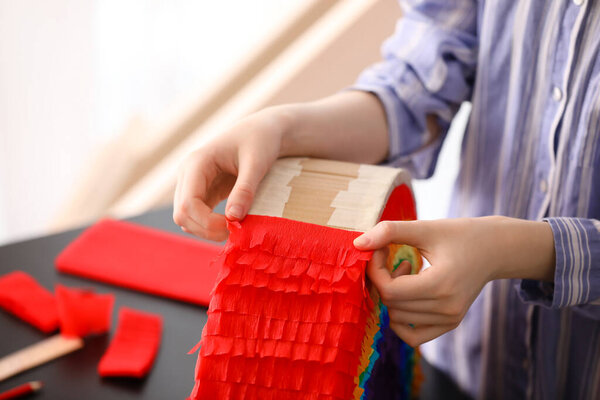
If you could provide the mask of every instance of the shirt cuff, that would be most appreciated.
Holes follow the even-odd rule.
[[[600,247],[599,232],[592,220],[580,218],[566,218],[558,217],[544,219],[550,226],[553,231],[556,260],[554,282],[545,282],[529,280],[522,280],[518,286],[520,296],[525,301],[553,308],[560,308],[581,305],[593,302],[597,295],[594,285],[600,282],[598,274],[598,266],[594,266],[594,262]]]

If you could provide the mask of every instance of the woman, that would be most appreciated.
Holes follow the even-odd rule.
[[[367,273],[388,306],[394,331],[413,347],[431,340],[423,349],[427,359],[450,375],[471,396],[487,398],[600,398],[600,221],[600,180],[598,176],[600,119],[600,2],[577,0],[559,2],[546,0],[530,1],[425,0],[403,2],[404,14],[394,35],[383,45],[384,61],[366,70],[352,89],[312,103],[286,105],[265,109],[238,122],[228,130],[211,136],[189,157],[181,171],[175,197],[174,220],[188,232],[217,241],[226,238],[225,217],[212,213],[212,207],[229,195],[225,216],[232,220],[245,218],[260,180],[278,156],[308,156],[366,163],[388,163],[408,168],[416,178],[430,177],[450,122],[462,101],[472,101],[473,107],[463,144],[460,167],[448,220],[381,223],[354,241],[359,249],[380,249],[392,241],[417,246],[433,266],[418,274],[393,277],[383,268],[381,251],[375,255]]]

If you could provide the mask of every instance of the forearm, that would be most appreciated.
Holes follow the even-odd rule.
[[[510,278],[517,279],[527,279],[551,282],[554,280],[555,260],[554,240],[552,230],[548,223],[539,221],[531,221],[513,218],[500,217],[482,218],[491,222],[490,233],[495,239],[493,243],[493,249],[490,249],[490,261],[493,272],[492,279],[499,279]]]
[[[388,155],[388,133],[385,114],[382,105],[374,95],[365,92],[353,91],[345,91],[318,101],[274,107],[270,111],[279,114],[283,122],[280,156],[307,156],[365,163],[377,163],[383,161]]]

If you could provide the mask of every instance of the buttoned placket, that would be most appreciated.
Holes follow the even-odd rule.
[[[586,0],[572,0],[566,8],[563,18],[574,18],[571,32],[560,30],[560,35],[557,40],[557,44],[552,66],[552,75],[553,83],[550,95],[552,104],[547,108],[552,114],[552,124],[548,133],[548,142],[546,158],[549,154],[550,162],[549,171],[537,170],[536,175],[538,182],[537,190],[533,198],[542,198],[541,202],[535,201],[539,208],[537,218],[540,219],[546,215],[549,209],[555,186],[559,184],[560,175],[561,143],[566,139],[557,137],[559,124],[563,116],[568,97],[568,92],[571,70],[576,59],[577,47],[577,38],[580,34],[587,6]],[[557,60],[556,54],[568,54],[566,59]],[[562,52],[565,48],[569,52]],[[541,134],[546,134],[543,130]]]
[[[537,170],[535,175],[538,183],[533,197],[543,200],[533,202],[539,206],[538,219],[542,218],[548,211],[554,186],[558,184],[561,152],[562,147],[560,143],[567,139],[556,137],[559,124],[565,109],[565,105],[568,100],[568,92],[570,76],[577,51],[576,40],[580,33],[586,6],[586,0],[572,0],[565,11],[564,18],[576,16],[571,31],[561,32],[558,38],[552,65],[552,73],[553,83],[550,87],[548,112],[551,113],[552,119],[551,127],[547,134],[548,142],[546,148],[540,151],[547,151],[543,158],[549,159],[549,167],[549,171]],[[537,314],[533,310],[529,314],[527,320],[528,327],[526,341],[527,354],[522,363],[524,371],[527,375],[527,398],[533,398],[534,377],[532,365],[534,358],[535,340],[534,333],[531,327]],[[560,51],[561,46],[566,47],[568,51],[566,59],[557,60],[556,54],[565,54]],[[555,138],[558,139],[558,146],[555,145]]]

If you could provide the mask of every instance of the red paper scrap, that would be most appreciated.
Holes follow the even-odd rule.
[[[55,330],[58,326],[59,320],[56,305],[56,301],[52,293],[37,283],[35,279],[26,273],[21,271],[15,271],[0,277],[0,306],[9,312],[27,322],[45,333],[49,333]]]
[[[137,311],[123,306],[119,312],[119,320],[117,330],[107,350],[101,359],[98,368],[99,374],[104,377],[113,376],[123,376],[140,378],[145,376],[151,368],[158,351],[160,343],[162,324],[162,319],[159,315]]]
[[[109,331],[110,327],[112,310],[115,298],[113,294],[96,294],[91,290],[71,288],[60,285],[56,285],[55,290],[58,306],[58,313],[60,322],[61,334],[67,336],[84,337],[91,334],[100,334]]]
[[[217,276],[217,268],[210,266],[211,262],[223,250],[221,246],[127,222],[104,219],[86,230],[65,249],[56,260],[56,266],[59,271],[182,301],[206,306],[209,302],[209,295]]]
[[[190,399],[350,399],[353,394],[367,318],[374,307],[365,285],[365,267],[373,252],[358,251],[351,242],[361,233],[347,231],[280,218],[250,215],[240,222],[229,222],[230,236],[220,261],[222,265],[209,307],[207,323],[203,329],[196,371],[196,383]]]

